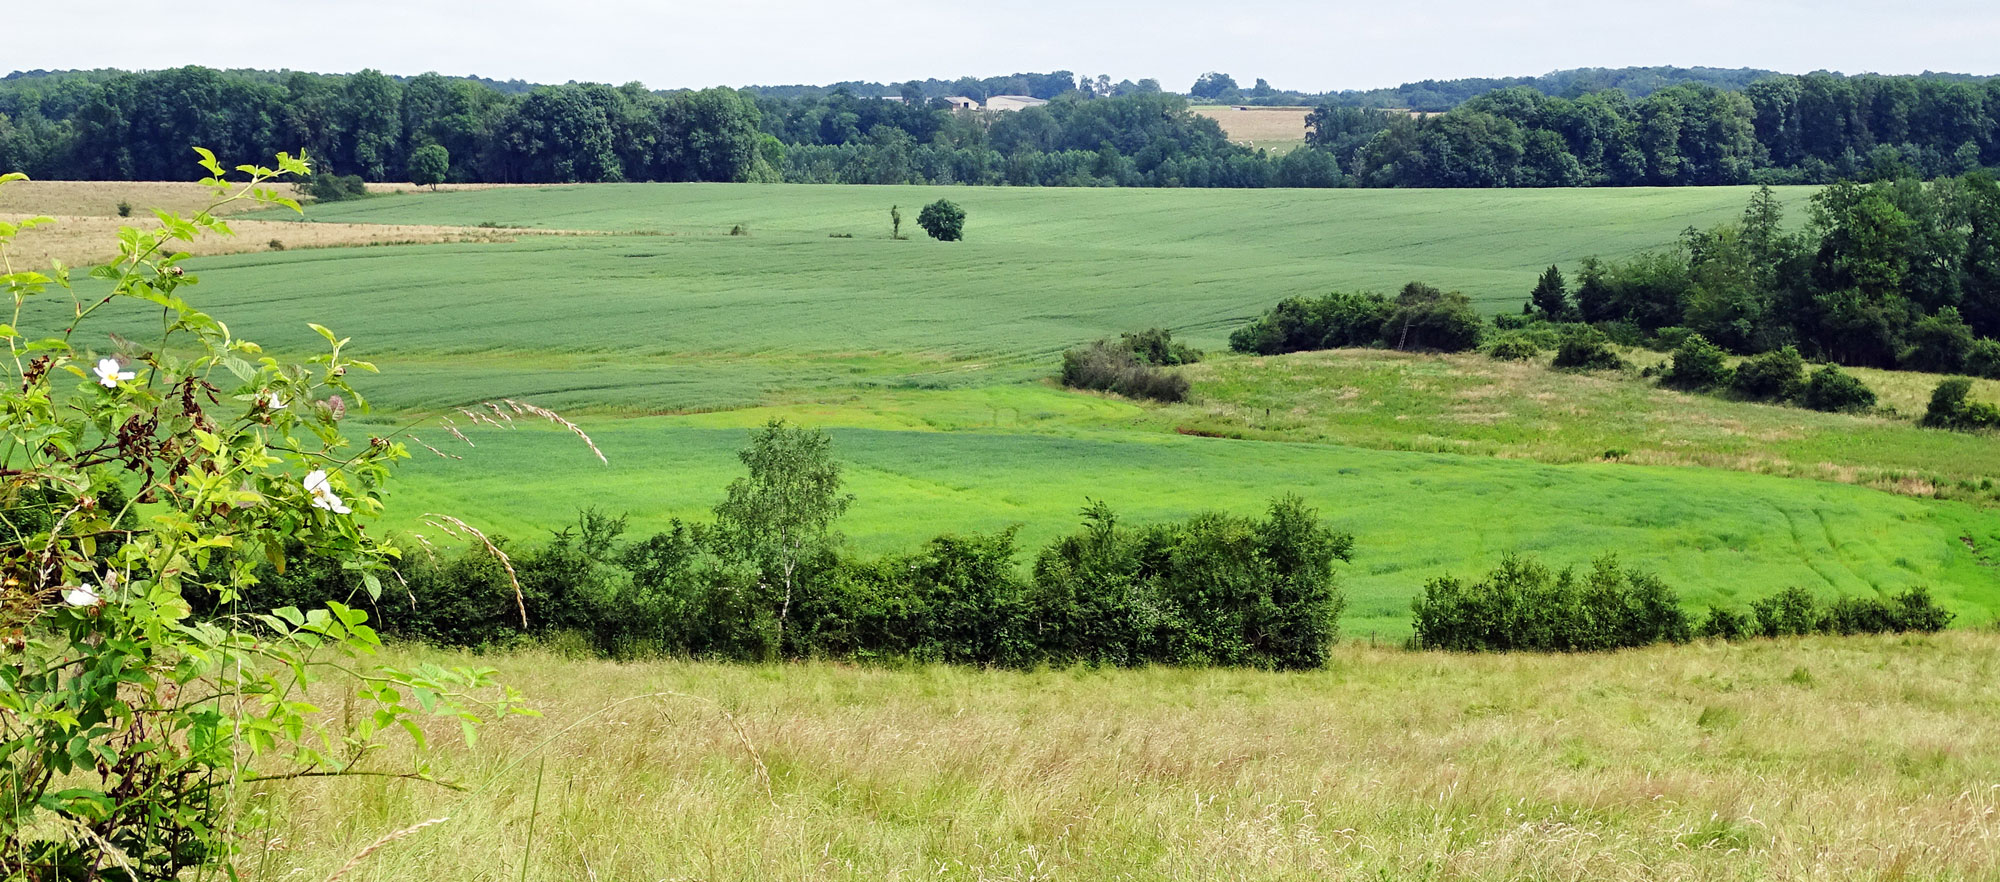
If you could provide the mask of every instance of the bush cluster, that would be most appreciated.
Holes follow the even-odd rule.
[[[1542,349],[1533,339],[1524,334],[1513,333],[1497,338],[1488,346],[1487,353],[1493,359],[1515,361],[1525,361],[1534,359],[1540,356]]]
[[[1941,382],[1934,390],[1921,424],[1927,427],[1966,431],[2000,428],[2000,408],[1988,403],[1967,401],[1973,383],[1968,378],[1950,378]]]
[[[1920,586],[1890,597],[1844,596],[1826,603],[1802,588],[1792,587],[1752,602],[1748,612],[1714,606],[1697,627],[1683,610],[1677,594],[1654,575],[1623,569],[1612,556],[1599,559],[1587,574],[1568,569],[1556,572],[1529,557],[1510,555],[1479,581],[1467,582],[1449,576],[1432,580],[1414,602],[1413,643],[1418,648],[1457,651],[1592,651],[1635,647],[1664,642],[1681,643],[1696,637],[1727,640],[1819,634],[1842,635],[1940,631],[1955,615],[1937,604],[1927,589]]]
[[[1628,366],[1612,347],[1612,343],[1603,333],[1585,326],[1577,326],[1561,337],[1552,366],[1559,369],[1576,370],[1621,370]]]
[[[1763,353],[1746,360],[1737,367],[1731,385],[1732,392],[1745,400],[1779,402],[1790,401],[1802,395],[1805,385],[1804,359],[1795,347],[1787,345],[1782,348]]]
[[[1289,298],[1230,336],[1230,345],[1233,351],[1265,355],[1348,347],[1376,347],[1412,351],[1465,352],[1479,347],[1486,325],[1462,292],[1447,292],[1419,282],[1410,282],[1392,302],[1378,294],[1336,292],[1317,298]]]
[[[307,195],[317,202],[334,202],[361,198],[367,195],[366,184],[359,175],[315,174],[305,179],[303,187]]]
[[[1448,576],[1432,580],[1414,602],[1414,644],[1420,648],[1459,651],[1595,651],[1642,646],[1660,642],[1685,642],[1691,638],[1691,623],[1679,604],[1678,596],[1655,575],[1623,569],[1613,556],[1600,559],[1581,576],[1572,567],[1555,572],[1530,557],[1509,555],[1481,580],[1469,582]]]
[[[1944,629],[1955,616],[1937,604],[1926,588],[1916,587],[1888,598],[1847,595],[1825,603],[1804,588],[1792,587],[1752,602],[1748,614],[1721,607],[1713,607],[1697,632],[1701,637],[1722,639],[1767,638],[1821,634],[1843,635],[1918,632],[1933,633]]]
[[[1135,398],[1146,398],[1169,403],[1185,401],[1191,384],[1185,376],[1165,369],[1147,360],[1135,351],[1128,335],[1126,340],[1116,343],[1103,339],[1064,352],[1058,379],[1063,385],[1074,388],[1104,391]]]
[[[1860,381],[1831,363],[1813,372],[1806,382],[1798,400],[1804,407],[1825,412],[1848,412],[1863,411],[1874,408],[1877,396]]]
[[[446,646],[488,647],[569,634],[605,657],[679,656],[751,661],[777,658],[898,659],[980,665],[1027,666],[1042,663],[1221,665],[1290,669],[1319,667],[1334,640],[1344,603],[1332,566],[1351,557],[1353,537],[1328,529],[1296,496],[1274,501],[1263,519],[1209,513],[1178,522],[1125,527],[1103,503],[1085,508],[1083,529],[1037,550],[1029,573],[1018,568],[1015,532],[937,537],[913,552],[862,561],[828,547],[813,549],[796,575],[798,589],[788,625],[780,629],[772,586],[778,582],[724,526],[676,521],[664,533],[623,543],[624,520],[589,512],[545,545],[512,554],[529,623],[524,627],[506,565],[480,547],[445,555],[415,554],[400,567],[402,582],[385,592],[377,619],[383,632]],[[347,575],[334,569],[267,573],[274,604],[348,596]]]
[[[1663,384],[1687,391],[1709,391],[1729,386],[1735,373],[1728,365],[1724,351],[1697,333],[1689,333],[1672,352],[1670,367],[1662,378]]]

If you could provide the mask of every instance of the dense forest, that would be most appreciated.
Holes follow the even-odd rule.
[[[413,155],[434,145],[445,150],[444,180],[497,182],[710,181],[1226,187],[1500,187],[1800,183],[1947,176],[2000,164],[2000,79],[1715,72],[1691,77],[1679,69],[1565,72],[1456,99],[1490,81],[1426,86],[1449,111],[1427,114],[1348,105],[1375,101],[1335,96],[1308,117],[1305,147],[1279,156],[1232,143],[1214,121],[1192,113],[1186,97],[1160,90],[1158,83],[1075,77],[1068,72],[904,83],[890,101],[876,85],[654,92],[638,84],[540,86],[426,74],[404,80],[369,70],[347,76],[188,68],[146,73],[104,71],[12,76],[0,81],[0,166],[43,178],[149,179],[181,177],[187,148],[200,143],[227,157],[303,149],[333,172],[375,180],[409,180]],[[1006,114],[950,111],[936,96],[948,93],[976,98],[1015,93],[1051,98],[1049,105]],[[1190,88],[1202,101],[1283,97],[1261,80],[1246,93],[1224,74],[1208,74]]]

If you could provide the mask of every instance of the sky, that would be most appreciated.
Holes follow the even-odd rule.
[[[329,0],[154,7],[141,27],[104,29],[105,5],[85,0],[12,4],[0,40],[0,71],[91,68],[155,69],[185,65],[346,73],[368,67],[406,76],[428,71],[545,83],[638,81],[655,88],[909,80],[1058,70],[1123,79],[1157,78],[1168,90],[1183,91],[1204,71],[1228,72],[1246,87],[1260,76],[1278,88],[1320,91],[1384,87],[1422,79],[1533,75],[1564,68],[1651,65],[1750,67],[1785,71],[2000,73],[2000,4],[1989,0],[1830,0],[1667,0],[1528,0],[1358,3],[1294,0],[1122,3],[1064,0],[886,4],[812,0],[715,0],[703,3],[626,0]]]

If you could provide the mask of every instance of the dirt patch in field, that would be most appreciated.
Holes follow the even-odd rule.
[[[510,242],[523,235],[595,235],[577,231],[504,230],[473,227],[282,222],[240,219],[227,222],[236,236],[202,236],[193,243],[176,243],[177,248],[199,256],[300,249],[395,245]],[[54,258],[73,266],[88,266],[117,257],[117,229],[122,224],[151,228],[154,224],[113,216],[56,216],[56,223],[24,231],[6,251],[14,268],[47,267]],[[0,212],[0,220],[14,222],[28,215]]]
[[[10,183],[0,187],[0,213],[116,217],[121,202],[130,205],[133,217],[147,218],[154,208],[188,215],[207,206],[213,200],[213,190],[193,182],[43,181],[30,180]],[[405,183],[368,183],[367,188],[371,194],[430,193],[431,188]],[[439,192],[533,185],[468,184],[447,184],[439,186]],[[226,214],[255,210],[261,207],[247,200],[223,208],[217,213]],[[300,195],[287,183],[278,187],[282,194],[296,198]]]

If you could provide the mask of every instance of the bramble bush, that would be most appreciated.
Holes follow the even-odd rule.
[[[0,224],[0,284],[14,307],[0,334],[10,352],[0,363],[0,478],[0,632],[6,640],[0,680],[0,868],[9,879],[173,879],[186,870],[225,868],[259,815],[245,809],[262,792],[305,777],[368,775],[430,779],[422,717],[457,719],[469,741],[484,718],[521,711],[516,695],[492,683],[487,669],[391,668],[367,660],[380,643],[366,613],[334,598],[376,597],[400,551],[365,534],[357,518],[380,513],[380,488],[405,446],[387,438],[350,442],[338,424],[344,412],[366,406],[344,375],[373,367],[346,354],[346,340],[315,324],[327,350],[301,364],[273,358],[186,299],[197,280],[180,246],[204,234],[230,234],[216,210],[237,201],[299,208],[273,188],[282,177],[308,175],[306,160],[278,154],[275,169],[238,165],[234,183],[212,154],[198,149],[214,200],[192,216],[155,212],[157,226],[120,228],[117,259],[81,278],[59,263],[44,271],[15,267],[5,253],[17,231],[50,223],[46,217]],[[312,604],[271,603],[262,574],[317,573]],[[329,718],[304,700],[321,679],[345,683],[358,712]],[[102,330],[119,313],[158,315],[158,337],[142,344]],[[391,736],[406,735],[416,746],[414,765],[384,765],[372,760]]]

